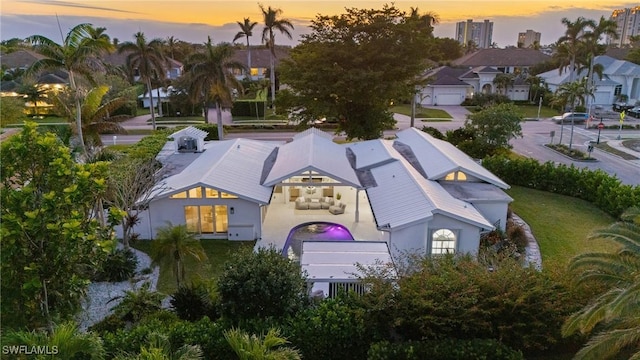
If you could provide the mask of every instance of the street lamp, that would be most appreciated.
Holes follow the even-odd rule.
[[[538,122],[540,120],[540,116],[541,106],[543,99],[542,95],[539,100],[539,104],[538,109],[537,118]]]
[[[599,144],[600,142],[600,135],[601,131],[604,127],[603,120],[602,116],[600,119],[600,123],[598,125],[598,135],[596,144]]]

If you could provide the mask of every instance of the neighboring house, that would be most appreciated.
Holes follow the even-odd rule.
[[[528,74],[529,68],[535,65],[551,59],[551,57],[536,49],[522,48],[506,48],[504,49],[492,48],[482,49],[463,56],[453,61],[451,65],[458,67],[473,68],[483,66],[493,67],[503,73],[510,74]]]
[[[395,140],[372,140],[347,144],[336,144],[331,135],[313,128],[297,134],[289,144],[245,139],[204,142],[205,133],[188,128],[171,135],[175,142],[168,142],[158,158],[171,173],[158,185],[147,210],[140,215],[141,222],[133,229],[143,238],[155,238],[158,227],[167,223],[182,224],[202,238],[221,238],[233,240],[258,240],[256,246],[284,249],[290,230],[309,221],[333,222],[347,228],[356,240],[385,242],[394,257],[404,252],[416,251],[423,254],[462,253],[478,253],[481,232],[505,228],[508,204],[513,200],[502,191],[509,186],[452,145],[413,128],[400,131]],[[178,152],[180,143],[191,144],[186,151]],[[343,210],[333,211],[322,204]]]
[[[180,77],[184,70],[184,65],[180,62],[171,58],[167,58],[167,62],[165,72],[166,79],[170,80],[174,80]],[[103,63],[114,66],[126,66],[126,59],[129,54],[128,52],[120,53],[117,51],[115,51],[103,57]],[[136,69],[134,69],[133,78],[134,81],[138,81],[140,77]]]
[[[270,67],[270,50],[264,46],[256,47],[251,46],[251,67],[250,72],[252,80],[258,80],[268,78],[268,71]],[[238,62],[248,69],[247,48],[235,48],[233,58],[233,60]],[[282,46],[276,46],[275,57],[275,64],[276,68],[283,59],[289,58],[290,48]],[[247,77],[247,72],[243,70],[234,69],[233,72],[237,79],[241,80]]]
[[[0,54],[0,62],[4,69],[21,69],[25,70],[38,60],[45,58],[45,56],[30,50],[19,50],[6,54]]]
[[[161,103],[165,104],[169,102],[169,98],[172,93],[173,88],[174,87],[170,86],[166,88],[159,88],[153,89],[151,93],[153,97],[154,108],[158,111],[158,104]],[[143,108],[149,108],[150,106],[149,92],[145,91],[144,93],[138,96],[138,98],[141,103]]]
[[[493,67],[485,66],[479,66],[471,69],[466,68],[442,66],[429,71],[424,76],[431,79],[427,85],[421,89],[417,96],[417,102],[424,106],[449,105],[460,105],[465,99],[470,98],[476,93],[501,93],[516,101],[521,100],[528,100],[530,85],[525,81],[525,77],[521,75],[515,76],[512,83],[504,89],[497,89],[493,82],[497,75],[502,74],[502,72]]]
[[[618,60],[609,56],[602,55],[594,58],[594,63],[601,65],[603,69],[601,78],[596,74],[594,81],[594,97],[590,100],[592,105],[610,105],[614,103],[620,95],[626,95],[628,98],[627,102],[633,104],[640,99],[640,66],[631,62],[622,60]],[[555,69],[538,75],[549,87],[550,91],[556,91],[562,83],[570,82],[570,73],[567,67],[561,71]],[[587,68],[578,73],[575,79],[581,79],[587,76]]]

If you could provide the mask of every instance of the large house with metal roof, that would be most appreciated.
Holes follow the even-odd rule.
[[[617,101],[621,95],[626,95],[627,99],[627,103],[634,104],[640,100],[640,66],[631,62],[623,60],[619,60],[606,55],[601,55],[594,58],[594,64],[602,65],[602,77],[596,74],[594,77],[594,96],[589,98],[590,103],[596,105],[610,105]],[[570,78],[570,73],[569,69],[555,69],[538,75],[549,87],[551,91],[555,91],[564,83],[569,82]],[[575,77],[576,80],[582,79],[587,76],[587,68],[577,73]]]
[[[143,238],[155,238],[158,227],[168,224],[185,224],[189,230],[204,239],[257,240],[257,246],[283,248],[290,231],[301,224],[317,221],[328,221],[346,227],[357,240],[385,242],[393,254],[416,251],[429,254],[453,252],[474,253],[478,251],[481,233],[505,226],[508,204],[513,200],[502,191],[509,186],[452,145],[414,128],[399,131],[395,140],[380,139],[344,144],[333,143],[332,135],[313,128],[298,134],[288,143],[239,139],[204,142],[205,132],[190,127],[173,134],[158,157],[169,174],[157,187],[148,208],[141,216],[141,222],[133,229]],[[342,206],[343,212],[330,211],[334,206]]]

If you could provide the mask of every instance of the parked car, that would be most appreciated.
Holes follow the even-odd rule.
[[[626,112],[627,115],[636,118],[640,118],[640,106],[637,106],[627,111]]]
[[[567,112],[560,116],[556,116],[552,117],[552,120],[558,124],[563,123],[571,123],[572,119],[574,124],[578,124],[586,122],[589,118],[589,114],[585,113],[571,112]]]
[[[621,103],[620,102],[612,104],[612,107],[613,111],[619,112],[626,111],[633,108],[634,106],[635,105],[625,103]]]

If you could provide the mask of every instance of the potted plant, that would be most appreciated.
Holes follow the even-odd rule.
[[[336,195],[336,199],[339,200],[341,200],[341,194],[339,191]]]

